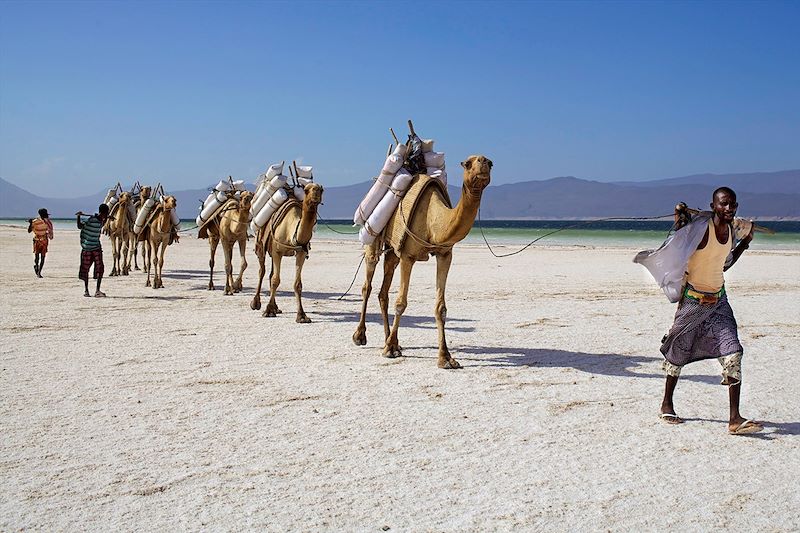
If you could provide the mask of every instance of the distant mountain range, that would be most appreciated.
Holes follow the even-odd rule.
[[[614,217],[646,217],[671,213],[676,203],[683,201],[692,207],[707,208],[711,194],[716,187],[726,185],[736,190],[740,205],[739,216],[766,219],[800,219],[800,169],[774,172],[717,175],[704,174],[642,182],[601,182],[568,177],[490,186],[484,192],[481,209],[482,219],[572,219]],[[70,199],[43,198],[30,193],[0,178],[0,218],[34,217],[39,207],[47,207],[53,218],[72,217],[77,210],[93,211],[105,197],[105,190],[92,195]],[[324,204],[320,209],[320,216],[325,219],[351,219],[355,208],[372,185],[371,180],[352,185],[324,188]],[[179,216],[183,219],[195,219],[201,201],[208,195],[209,188],[167,192],[177,196]],[[461,177],[454,172],[448,188],[454,205],[460,196]]]

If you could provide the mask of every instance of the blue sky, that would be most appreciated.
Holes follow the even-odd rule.
[[[204,187],[224,176],[252,180],[271,163],[283,159],[314,165],[316,179],[329,187],[367,181],[378,172],[390,139],[388,127],[405,135],[407,118],[412,118],[420,135],[437,139],[437,148],[446,152],[452,181],[460,176],[458,162],[476,152],[494,159],[493,184],[568,175],[597,180],[645,180],[701,173],[768,171],[800,167],[800,3],[796,2],[181,2],[0,2],[0,177],[43,196],[79,196],[131,178],[164,182],[169,190]]]

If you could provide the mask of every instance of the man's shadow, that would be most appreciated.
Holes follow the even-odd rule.
[[[489,364],[486,366],[503,367],[525,366],[551,368],[572,368],[586,373],[631,378],[664,379],[664,374],[647,371],[636,371],[645,365],[649,366],[659,362],[662,358],[631,355],[583,353],[552,349],[505,347],[464,346],[456,348],[454,355],[461,360],[468,360]],[[711,384],[718,384],[720,378],[715,376],[699,375],[680,376],[682,380]],[[469,354],[477,357],[467,357],[457,354]]]

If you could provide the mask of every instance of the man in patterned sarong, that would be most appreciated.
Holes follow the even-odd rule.
[[[729,387],[730,414],[728,429],[730,434],[745,434],[759,432],[764,428],[757,422],[743,418],[739,411],[741,384],[741,364],[743,349],[738,338],[737,325],[725,291],[723,272],[729,269],[749,246],[753,230],[752,223],[734,218],[738,207],[735,191],[722,187],[713,192],[710,212],[702,212],[668,239],[659,250],[640,252],[634,260],[649,269],[671,301],[679,301],[672,328],[662,340],[661,352],[664,356],[663,368],[666,374],[665,392],[660,411],[660,418],[669,424],[678,424],[684,421],[674,413],[673,393],[683,366],[694,361],[717,358],[722,366],[722,384]]]

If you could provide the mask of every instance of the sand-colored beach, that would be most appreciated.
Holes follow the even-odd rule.
[[[657,416],[663,388],[658,342],[671,323],[674,310],[641,266],[632,263],[633,249],[536,246],[512,258],[494,259],[482,244],[457,245],[448,283],[448,342],[463,370],[436,369],[436,328],[433,320],[435,261],[416,265],[400,337],[404,358],[381,358],[382,332],[374,293],[365,348],[351,343],[358,316],[363,269],[350,295],[341,300],[361,256],[356,241],[315,241],[304,274],[304,306],[313,324],[295,324],[291,262],[285,262],[279,317],[268,319],[250,308],[258,267],[251,249],[243,294],[223,297],[222,252],[217,254],[217,291],[207,292],[208,243],[187,237],[167,251],[163,290],[146,289],[144,273],[103,280],[107,299],[84,298],[78,275],[78,231],[57,231],[41,280],[34,278],[29,236],[22,228],[1,227],[0,232],[0,361],[0,531],[266,530],[277,531],[712,530],[797,531],[800,525],[800,386],[796,374],[800,329],[800,251],[749,251],[726,277],[745,352],[742,412],[766,424],[765,432],[747,438],[727,435],[728,390],[719,384],[719,365],[712,360],[688,366],[676,392],[676,410],[688,423],[668,427]],[[106,271],[111,271],[110,246],[105,242]]]

